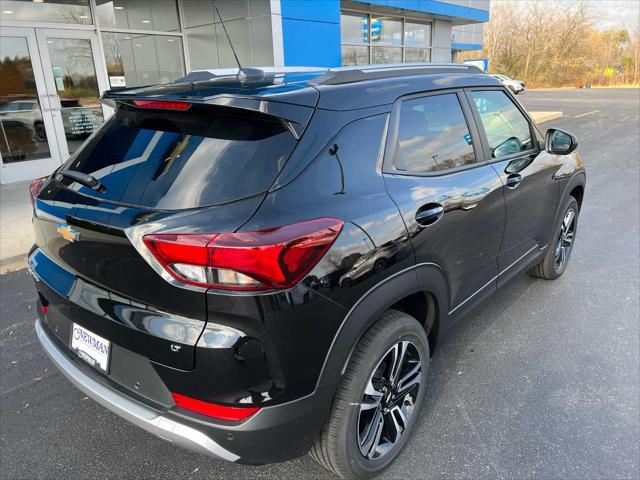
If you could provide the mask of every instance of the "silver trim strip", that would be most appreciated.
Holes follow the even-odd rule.
[[[202,432],[164,416],[156,411],[121,394],[93,379],[76,366],[56,347],[43,330],[39,320],[36,320],[35,325],[37,336],[46,354],[66,378],[79,389],[94,400],[117,415],[160,438],[192,451],[230,462],[236,462],[240,457],[222,447]]]
[[[507,272],[507,271],[527,256],[528,256],[529,253],[537,248],[539,248],[537,244],[535,246],[530,249],[508,266],[501,271],[498,276],[500,276]]]
[[[337,339],[342,329],[352,313],[367,296],[380,286],[397,276],[408,271],[415,269],[421,266],[432,265],[436,267],[442,271],[442,269],[438,264],[431,262],[422,262],[413,265],[397,272],[378,283],[365,292],[349,310],[342,321],[333,339],[323,363],[316,387],[317,390],[321,378],[324,373],[328,360]],[[472,298],[496,280],[509,269],[529,254],[533,249],[538,248],[538,244],[529,250],[514,262],[493,278],[482,287],[470,296],[448,313],[450,315]],[[347,364],[346,362],[342,369],[341,373],[344,374]],[[542,251],[546,246],[539,249]]]
[[[530,252],[539,247],[536,245],[530,249],[522,255],[511,264],[504,269],[495,276],[479,289],[455,307],[455,308],[448,312],[449,315],[453,313],[471,299],[483,290],[493,282],[503,275],[511,268],[527,256],[528,256]]]
[[[451,310],[447,313],[450,315],[470,300],[487,287],[492,283],[497,280],[498,276],[499,275],[496,275],[484,285],[479,289],[464,300]]]

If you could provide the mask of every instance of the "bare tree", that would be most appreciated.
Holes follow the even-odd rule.
[[[484,47],[483,54],[489,58],[491,70],[524,80],[530,85],[544,86],[581,85],[586,82],[607,83],[620,83],[632,81],[637,84],[640,79],[640,30],[636,24],[634,29],[602,31],[596,29],[589,3],[585,0],[568,0],[561,2],[545,0],[496,0],[491,3],[490,21],[484,27]],[[462,60],[478,53],[463,54],[457,57]]]

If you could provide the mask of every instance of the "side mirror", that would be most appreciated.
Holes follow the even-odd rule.
[[[572,153],[577,148],[578,144],[577,138],[572,134],[559,129],[550,128],[552,129],[547,130],[545,136],[545,150],[549,153],[557,155],[566,155]]]
[[[522,147],[522,143],[520,141],[517,137],[510,137],[505,140],[493,149],[492,154],[492,158],[498,158],[520,152]]]

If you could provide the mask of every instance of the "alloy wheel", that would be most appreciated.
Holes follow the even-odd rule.
[[[573,244],[575,233],[576,215],[574,210],[570,208],[567,212],[563,220],[555,250],[554,265],[557,270],[561,270],[568,260]]]
[[[361,401],[358,419],[358,441],[361,454],[368,459],[378,459],[393,449],[408,429],[409,421],[413,413],[422,377],[422,362],[418,348],[410,341],[399,341],[389,348],[375,368],[368,381]]]

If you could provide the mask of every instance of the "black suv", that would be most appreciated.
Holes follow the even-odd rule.
[[[281,461],[310,451],[317,461],[344,478],[369,478],[388,466],[401,451],[424,403],[430,356],[453,324],[521,270],[549,280],[561,275],[570,259],[586,177],[572,134],[551,128],[545,138],[511,93],[495,79],[463,64],[406,65],[263,71],[233,76],[201,71],[166,85],[108,91],[103,97],[117,112],[63,165],[49,177],[31,184],[36,242],[27,260],[39,294],[36,334],[52,361],[77,387],[110,410],[163,439],[220,459],[257,464]]]

